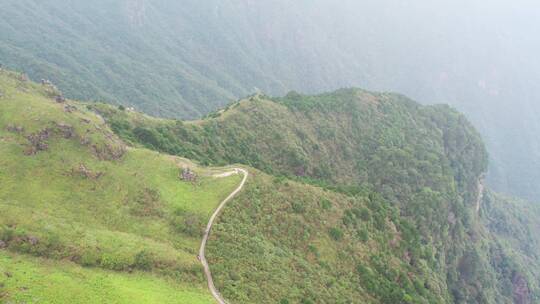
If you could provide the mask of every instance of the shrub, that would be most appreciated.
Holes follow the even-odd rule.
[[[329,234],[334,240],[338,241],[342,240],[343,236],[343,231],[341,229],[333,227],[329,229]]]
[[[7,243],[8,242],[12,240],[15,234],[15,233],[14,229],[9,227],[3,226],[4,227],[0,228],[0,240],[1,240]]]
[[[292,204],[292,208],[294,212],[300,214],[305,212],[305,205],[300,202],[293,202]]]
[[[142,250],[135,255],[134,262],[134,267],[141,270],[147,271],[151,270],[153,265],[154,259],[151,253],[145,250]]]
[[[203,226],[203,222],[198,214],[193,213],[185,211],[181,209],[177,209],[171,223],[176,231],[186,234],[193,237],[197,237],[202,234]]]
[[[369,235],[367,229],[363,228],[358,231],[358,236],[359,240],[363,242],[367,242],[369,239]]]
[[[108,254],[103,254],[102,258],[101,256],[100,266],[106,269],[114,270],[119,271],[125,270],[129,268],[129,264],[127,261],[116,255]]]
[[[153,148],[158,149],[162,147],[160,135],[155,131],[154,130],[141,127],[136,127],[133,131],[134,134],[138,140],[146,146],[150,148]]]
[[[321,205],[322,209],[327,210],[331,209],[332,207],[332,202],[327,199],[324,199],[321,201]]]
[[[147,188],[143,188],[137,195],[134,206],[131,208],[131,212],[135,215],[140,216],[162,216],[160,197],[158,190]]]
[[[85,250],[81,256],[80,261],[80,265],[87,267],[94,267],[99,265],[100,263],[100,257],[98,253],[93,250]]]

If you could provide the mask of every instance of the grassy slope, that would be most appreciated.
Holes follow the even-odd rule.
[[[178,284],[181,288],[195,289],[194,293],[200,293],[200,299],[208,299],[206,290],[200,290],[204,285],[202,270],[196,258],[202,229],[215,206],[235,188],[240,180],[238,176],[216,179],[209,176],[211,171],[197,166],[185,160],[142,149],[126,148],[101,119],[78,103],[57,104],[50,96],[57,94],[53,89],[23,81],[20,75],[7,72],[0,72],[0,168],[0,239],[6,243],[10,252],[25,253],[63,260],[69,260],[81,265],[120,271],[150,271],[158,275],[176,280],[163,288],[164,297],[171,299],[178,291],[172,291],[171,284]],[[91,270],[80,270],[74,265],[64,265],[65,269],[55,273],[55,267],[39,266],[36,260],[21,258],[25,267],[13,269],[15,272],[28,270],[39,274],[37,282],[27,288],[39,288],[39,281],[55,277],[71,277],[78,272],[97,277]],[[141,286],[124,273],[110,274],[113,284],[126,283],[125,301],[129,301],[129,289]],[[32,146],[27,137],[48,130],[48,138],[41,141],[46,147],[32,155],[27,155]],[[179,169],[185,166],[193,167],[201,178],[195,183],[181,182],[178,177]],[[151,275],[140,275],[155,286],[162,282]],[[8,281],[7,299],[18,296]],[[71,287],[80,289],[86,284],[83,280],[76,280]],[[38,289],[35,295],[52,301],[53,294],[41,294]],[[148,302],[162,302],[151,298],[153,286],[148,286]],[[116,296],[112,293],[95,296],[108,297],[111,302]],[[3,253],[2,268],[8,267],[7,258]],[[74,107],[72,112],[65,112],[64,107]],[[63,284],[60,278],[55,284]]]
[[[60,262],[0,252],[0,268],[2,272],[0,281],[3,285],[0,299],[8,299],[13,303],[123,303],[127,304],[132,303],[213,303],[213,299],[203,288],[179,286],[178,282],[149,274],[141,273],[127,274],[97,269],[87,269],[69,262]]]

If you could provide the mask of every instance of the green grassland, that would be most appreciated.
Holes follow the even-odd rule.
[[[3,283],[8,290],[0,292],[2,300],[29,301],[39,298],[41,302],[72,303],[67,293],[63,299],[59,293],[65,281],[74,279],[68,286],[72,296],[78,289],[84,289],[88,299],[102,299],[109,303],[128,303],[130,298],[139,295],[149,303],[180,303],[176,297],[182,292],[172,289],[177,284],[179,289],[186,288],[188,297],[181,303],[198,303],[209,298],[204,286],[204,275],[196,257],[202,231],[212,211],[239,183],[240,177],[215,178],[210,175],[217,170],[203,168],[186,160],[139,148],[128,147],[112,133],[104,121],[80,103],[69,101],[58,103],[54,99],[59,93],[51,86],[34,84],[25,80],[22,75],[8,72],[0,72],[0,238],[10,255],[2,254],[1,270],[7,269],[20,279],[27,278],[20,271],[34,274],[26,296],[20,296],[12,283]],[[191,168],[199,175],[196,182],[180,181],[179,172],[185,167]],[[110,290],[97,288],[86,290],[94,281],[98,282],[104,276]],[[19,256],[23,254],[43,257],[59,261],[49,262]],[[145,271],[153,274],[140,274],[141,281],[126,272]],[[117,296],[112,290],[116,284],[123,293]],[[44,284],[49,281],[57,288],[43,289]],[[20,266],[11,265],[10,259],[20,261]],[[89,281],[75,278],[80,274],[88,277]],[[105,272],[97,268],[116,271],[116,273]],[[78,264],[89,268],[81,270]],[[191,292],[193,301],[188,300]]]
[[[81,303],[123,303],[127,304],[136,303],[176,303],[180,304],[189,303],[197,304],[201,303],[213,303],[211,297],[204,289],[195,287],[187,287],[173,280],[146,273],[134,273],[128,274],[98,269],[90,269],[68,262],[62,262],[0,252],[0,268],[3,272],[0,276],[0,283],[3,287],[0,291],[2,301],[6,299],[5,303]]]

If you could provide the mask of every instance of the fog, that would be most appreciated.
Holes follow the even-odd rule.
[[[488,181],[496,190],[540,202],[540,93],[538,87],[540,80],[540,38],[540,5],[537,1],[467,0],[448,1],[344,0],[257,1],[253,0],[152,0],[44,1],[23,0],[0,2],[0,31],[3,35],[0,45],[0,57],[9,67],[27,72],[35,79],[52,78],[69,96],[82,99],[100,99],[133,106],[154,115],[196,118],[222,106],[234,98],[239,98],[258,90],[274,95],[282,95],[291,90],[307,93],[316,93],[351,86],[380,91],[392,91],[405,94],[423,103],[448,103],[465,113],[483,135],[491,157]]]
[[[305,83],[288,83],[286,87],[308,91],[319,91],[345,86],[358,86],[374,90],[393,91],[403,93],[423,103],[449,103],[465,113],[482,133],[492,158],[488,180],[496,190],[540,201],[539,181],[540,177],[540,93],[538,87],[540,79],[540,39],[538,35],[540,28],[540,3],[532,1],[339,1],[316,1],[296,1],[293,5],[286,1],[263,4],[246,1],[260,18],[273,25],[289,24],[280,33],[295,42],[288,46],[282,37],[278,45],[268,43],[267,47],[281,49],[276,56],[282,58],[295,51],[303,63],[298,64],[310,75],[326,75],[330,77],[304,77]]]
[[[535,200],[539,199],[540,157],[540,125],[539,121],[540,97],[538,86],[540,79],[540,61],[537,54],[540,50],[540,40],[537,33],[540,28],[540,3],[529,1],[418,1],[414,3],[401,1],[348,1],[340,18],[351,36],[340,43],[352,46],[351,55],[359,66],[358,75],[362,74],[361,70],[367,71],[369,76],[356,78],[352,83],[378,90],[392,90],[401,92],[426,103],[449,103],[466,113],[483,134],[491,156],[489,181],[498,190]],[[373,56],[374,60],[362,60],[364,56]]]

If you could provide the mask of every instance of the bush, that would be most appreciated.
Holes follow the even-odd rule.
[[[108,254],[104,254],[101,258],[100,265],[102,268],[119,271],[127,270],[129,267],[130,263],[120,257],[116,255]]]
[[[302,203],[298,202],[293,202],[292,204],[292,208],[294,212],[300,214],[305,212],[305,207]]]
[[[151,253],[145,250],[142,250],[135,255],[134,262],[134,267],[141,270],[147,271],[151,270],[153,265],[154,259]]]
[[[328,210],[332,208],[332,202],[327,199],[323,199],[321,202],[321,206],[323,210]]]
[[[151,129],[149,129],[141,127],[136,127],[133,131],[134,134],[138,140],[146,146],[150,148],[160,149],[162,146],[159,133]]]
[[[0,228],[0,240],[1,240],[7,243],[12,240],[15,234],[15,230],[14,229],[9,227],[3,226],[4,227]]]
[[[368,229],[363,228],[358,231],[358,236],[359,240],[363,242],[367,242],[369,239],[369,234],[367,230]]]
[[[172,220],[172,224],[176,231],[186,234],[193,237],[197,237],[201,235],[203,230],[203,222],[198,214],[197,214],[179,209],[176,211],[174,216]]]
[[[329,234],[334,240],[339,241],[343,239],[343,231],[341,229],[333,227],[335,228],[329,228]]]
[[[92,250],[85,250],[81,256],[80,261],[80,265],[87,267],[94,267],[99,265],[100,263],[100,258],[99,254]]]

